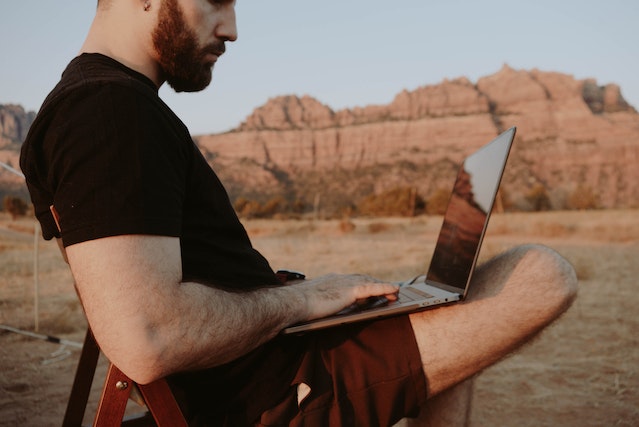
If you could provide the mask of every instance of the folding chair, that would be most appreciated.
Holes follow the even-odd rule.
[[[93,425],[97,427],[130,426],[186,427],[187,423],[165,379],[161,379],[146,385],[139,385],[132,381],[114,365],[110,363]],[[81,427],[84,416],[99,356],[100,350],[90,329],[88,328],[63,422],[63,427]],[[124,419],[124,415],[129,398],[147,407],[148,412]]]

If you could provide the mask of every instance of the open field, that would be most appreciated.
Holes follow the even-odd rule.
[[[639,211],[593,211],[494,215],[480,257],[484,259],[514,245],[527,242],[544,243],[558,250],[575,265],[580,281],[579,297],[569,312],[531,343],[504,361],[484,372],[476,381],[472,420],[472,426],[639,426],[639,296],[637,285],[639,274]],[[245,222],[255,244],[269,259],[274,268],[290,268],[303,271],[310,276],[331,272],[359,272],[390,280],[400,280],[421,272],[431,255],[441,220],[439,217],[356,219],[348,223],[337,221],[292,221],[256,220]],[[80,350],[0,330],[0,426],[60,426]],[[34,329],[34,292],[33,221],[25,219],[14,222],[0,215],[0,324],[28,330]],[[73,288],[72,279],[53,242],[40,241],[38,261],[39,283],[39,332],[79,342],[83,340],[86,324]],[[105,365],[102,359],[92,395],[90,413],[94,408]]]

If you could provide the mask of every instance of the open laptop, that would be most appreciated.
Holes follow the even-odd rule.
[[[434,252],[427,273],[400,284],[398,300],[389,302],[385,297],[373,297],[363,302],[357,303],[333,315],[307,322],[296,324],[283,330],[284,334],[298,333],[320,329],[348,323],[408,313],[462,300],[467,294],[482,242],[515,134],[516,128],[512,127],[483,147],[466,158],[460,168],[448,204]]]

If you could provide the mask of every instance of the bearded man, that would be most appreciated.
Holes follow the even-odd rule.
[[[469,378],[516,348],[567,310],[576,293],[576,278],[570,265],[552,250],[534,245],[514,249],[480,267],[467,300],[455,306],[296,336],[282,335],[280,331],[291,324],[330,315],[365,297],[384,295],[393,300],[398,286],[359,275],[328,275],[282,285],[266,260],[252,246],[218,178],[199,151],[182,122],[157,95],[165,81],[177,91],[200,91],[210,84],[213,67],[224,53],[226,44],[237,39],[235,0],[99,0],[96,15],[79,55],[70,62],[61,79],[45,101],[23,147],[20,160],[45,240],[56,238],[70,266],[81,303],[98,344],[109,359],[134,381],[144,384],[166,376],[191,425],[274,425],[351,426],[392,425],[403,417],[420,415],[424,419],[452,426],[451,414],[462,424],[468,418]]]

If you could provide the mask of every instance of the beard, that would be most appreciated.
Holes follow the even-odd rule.
[[[186,23],[182,12],[176,0],[167,0],[162,3],[157,24],[152,36],[154,47],[158,55],[158,61],[167,82],[176,92],[192,92],[199,91],[207,87],[212,79],[212,70],[214,63],[206,60],[206,55],[212,53],[219,56],[225,49],[224,42],[220,41],[201,47],[194,32]]]

